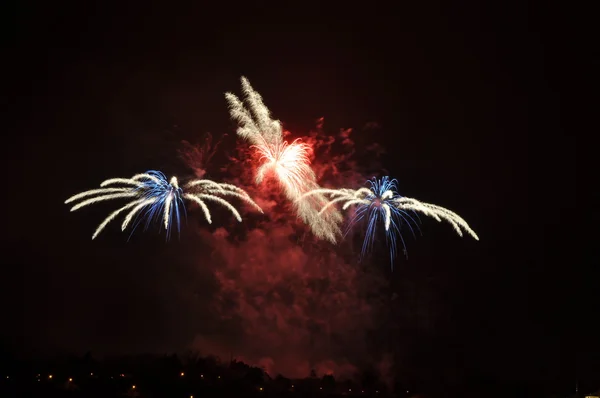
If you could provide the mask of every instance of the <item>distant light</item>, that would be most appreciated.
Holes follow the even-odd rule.
[[[124,374],[120,374],[120,377],[124,377]]]
[[[348,391],[351,392],[353,390],[349,389]]]
[[[9,379],[9,376],[6,376],[6,379]],[[38,376],[39,376],[39,375],[38,374]]]
[[[362,393],[364,393],[364,390],[362,390]]]
[[[90,373],[90,376],[93,376],[93,373]]]
[[[263,387],[261,387],[260,386],[259,391],[263,391]]]
[[[74,380],[71,378],[69,378],[68,381],[71,382]]]
[[[322,390],[322,387],[319,387],[320,390]]]
[[[374,392],[379,393],[379,391],[377,390]]]
[[[132,385],[132,389],[136,389],[136,386],[134,385]]]
[[[181,372],[180,375],[181,376],[183,377],[184,376],[184,372]]]
[[[292,388],[294,388],[294,385],[291,385]]]
[[[53,375],[49,375],[48,378],[51,379],[53,378]]]
[[[219,379],[222,377],[219,375],[218,378]]]
[[[202,379],[204,377],[202,373],[200,376]]]

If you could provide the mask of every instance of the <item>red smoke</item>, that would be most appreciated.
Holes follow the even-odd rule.
[[[288,377],[307,377],[313,368],[318,375],[333,374],[337,377],[352,377],[360,366],[382,362],[382,356],[371,348],[367,331],[376,327],[374,304],[367,300],[367,291],[377,291],[383,281],[361,271],[352,260],[349,243],[341,242],[336,246],[315,240],[298,220],[274,181],[266,181],[258,188],[254,183],[256,159],[248,156],[247,144],[240,141],[238,153],[224,170],[226,182],[236,183],[248,191],[265,212],[265,216],[258,218],[245,214],[245,232],[243,236],[222,227],[211,233],[202,228],[200,235],[213,247],[210,261],[198,265],[205,267],[207,263],[214,267],[214,274],[220,289],[214,300],[214,310],[222,324],[219,333],[195,337],[194,347],[205,354],[215,354],[226,360],[231,356],[251,364],[262,366],[273,376],[280,373]],[[315,132],[302,139],[313,148],[313,168],[321,184],[327,183],[331,186],[353,186],[364,183],[364,179],[350,159],[355,150],[350,129],[340,131],[337,137],[326,136],[321,132]],[[201,159],[194,158],[207,152],[200,150],[195,152],[186,150],[185,161],[196,170],[204,170]],[[385,358],[383,372],[388,372],[390,358]]]
[[[205,168],[209,163],[219,148],[221,141],[213,142],[212,134],[208,133],[202,145],[196,146],[191,144],[187,141],[182,141],[182,150],[179,151],[179,155],[186,164],[189,167],[193,170],[196,178],[201,179],[205,176],[206,172]]]

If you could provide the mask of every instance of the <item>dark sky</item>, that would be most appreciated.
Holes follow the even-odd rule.
[[[561,119],[562,60],[559,55],[564,44],[559,25],[546,22],[553,13],[523,5],[490,7],[467,2],[452,7],[434,2],[401,2],[393,7],[303,4],[302,9],[253,1],[253,7],[227,3],[190,7],[58,5],[13,3],[5,8],[5,89],[4,170],[6,178],[3,265],[0,289],[4,309],[2,338],[21,353],[67,351],[109,353],[181,350],[204,333],[218,333],[209,322],[208,303],[216,288],[206,244],[192,233],[168,244],[152,234],[135,236],[129,243],[114,230],[93,243],[88,238],[105,209],[70,215],[63,200],[112,176],[126,176],[154,167],[170,174],[181,171],[176,154],[182,139],[200,142],[204,133],[229,134],[222,146],[233,149],[234,126],[229,120],[223,92],[239,92],[239,76],[247,75],[278,119],[299,136],[314,127],[316,119],[323,116],[330,133],[375,122],[382,127],[366,139],[386,147],[382,166],[400,181],[402,193],[454,209],[467,219],[482,239],[478,244],[454,237],[445,226],[429,223],[424,237],[409,244],[410,259],[386,276],[392,289],[435,295],[439,300],[403,303],[426,313],[444,314],[441,326],[427,329],[390,327],[386,336],[412,347],[408,367],[436,374],[460,366],[469,376],[571,383],[577,373],[589,379],[600,371],[598,272],[590,257],[579,256],[572,221],[576,216],[575,142]],[[442,297],[444,310],[435,307]]]

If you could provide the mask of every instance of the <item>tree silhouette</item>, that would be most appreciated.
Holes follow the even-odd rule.
[[[379,383],[379,376],[375,370],[371,369],[366,369],[366,370],[362,372],[361,379],[361,384],[363,388],[368,389],[375,389]]]
[[[245,380],[249,385],[255,387],[263,384],[264,382],[264,373],[260,368],[254,367],[250,367],[246,373]]]
[[[323,389],[330,391],[334,389],[336,384],[336,382],[334,376],[330,374],[326,375],[324,375],[321,381],[321,382]]]
[[[291,380],[285,377],[280,374],[278,374],[274,380],[274,383],[276,387],[276,390],[280,392],[286,391],[290,389],[292,384],[291,385]]]

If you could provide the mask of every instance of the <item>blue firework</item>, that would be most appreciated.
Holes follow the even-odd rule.
[[[175,223],[178,234],[180,234],[182,215],[187,218],[187,214],[183,197],[183,190],[179,186],[177,178],[173,177],[169,181],[165,174],[159,171],[151,170],[139,176],[138,180],[142,184],[134,189],[139,192],[139,197],[142,201],[139,206],[143,206],[136,217],[130,236],[141,222],[145,221],[144,231],[153,223],[158,223],[162,225],[166,232],[166,240],[170,239],[173,225]],[[124,225],[123,230],[126,228],[127,224]]]
[[[398,250],[398,241],[402,244],[403,252],[407,255],[406,246],[402,231],[402,226],[407,226],[413,236],[416,237],[415,230],[421,233],[417,220],[420,224],[420,220],[416,212],[401,210],[395,206],[395,202],[402,197],[397,191],[397,180],[385,176],[380,179],[374,178],[367,181],[371,189],[362,189],[357,199],[355,212],[348,225],[346,233],[357,223],[365,220],[367,224],[361,252],[361,259],[372,251],[373,245],[380,229],[384,230],[386,242],[389,248],[392,269]]]
[[[245,191],[232,184],[220,183],[209,180],[192,180],[186,186],[187,193],[183,192],[176,177],[172,177],[169,181],[161,171],[150,170],[145,173],[138,174],[130,178],[115,178],[104,181],[100,185],[101,189],[95,189],[76,194],[64,202],[70,203],[81,199],[85,199],[70,209],[74,211],[92,204],[109,200],[126,198],[130,200],[127,204],[112,212],[97,228],[91,239],[95,239],[102,230],[121,213],[128,211],[121,226],[123,232],[129,225],[133,225],[132,232],[144,221],[146,230],[153,222],[159,222],[164,228],[166,232],[166,240],[170,238],[173,225],[176,225],[179,234],[183,217],[187,217],[184,200],[189,200],[199,205],[208,223],[213,223],[207,202],[217,203],[230,211],[240,223],[242,219],[237,209],[221,197],[226,196],[235,197],[242,200],[262,212],[261,208],[253,201]]]
[[[368,181],[370,188],[350,189],[327,189],[321,188],[310,191],[302,195],[298,200],[302,200],[311,195],[320,195],[329,196],[329,201],[325,203],[319,214],[322,214],[337,203],[343,203],[342,209],[346,210],[349,206],[356,206],[354,214],[350,220],[346,233],[360,221],[366,221],[367,225],[361,253],[361,259],[365,257],[372,249],[380,227],[384,231],[389,248],[392,268],[398,250],[398,241],[402,244],[406,256],[406,247],[402,230],[405,225],[416,238],[415,230],[421,233],[419,226],[420,222],[419,213],[432,218],[439,222],[443,220],[449,223],[461,238],[464,230],[477,241],[479,237],[459,215],[445,208],[432,204],[421,202],[415,199],[402,196],[397,192],[397,181],[386,176],[380,179],[374,178]]]

